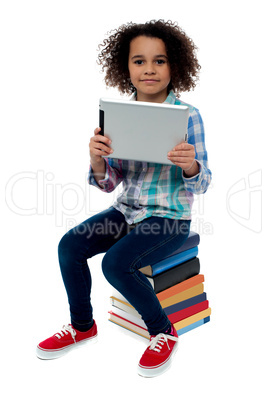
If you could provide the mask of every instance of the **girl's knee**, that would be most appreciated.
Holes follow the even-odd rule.
[[[71,230],[65,234],[61,239],[58,245],[58,255],[60,260],[68,259],[78,255],[81,247],[80,242],[77,237],[77,234],[72,230]]]
[[[115,278],[117,278],[121,273],[122,275],[122,268],[121,261],[115,256],[110,256],[110,252],[107,252],[103,258],[102,263],[102,270],[105,277],[111,285]]]
[[[58,252],[59,258],[61,258],[67,253],[70,251],[71,245],[70,237],[68,233],[66,233],[61,239],[58,245]]]
[[[107,257],[107,253],[106,253],[103,258],[102,261],[102,271],[106,279],[108,280],[108,273],[110,269],[109,268],[110,265],[109,260]]]

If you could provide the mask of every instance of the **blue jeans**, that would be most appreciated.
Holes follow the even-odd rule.
[[[167,256],[183,244],[189,235],[190,227],[190,221],[168,219],[160,217],[150,217],[135,225],[128,225],[123,214],[112,207],[110,208],[91,217],[66,233],[62,238],[58,246],[60,268],[63,280],[67,293],[70,307],[71,323],[78,330],[86,330],[90,328],[93,322],[92,307],[90,298],[91,288],[91,274],[86,260],[100,253],[105,253],[102,262],[102,268],[104,275],[110,284],[119,291],[140,314],[147,326],[150,334],[154,335],[169,330],[170,322],[161,306],[153,289],[146,276],[138,270],[142,267],[154,264]]]

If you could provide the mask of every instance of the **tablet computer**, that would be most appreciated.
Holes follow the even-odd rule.
[[[105,98],[101,98],[99,106],[99,126],[102,128],[100,133],[106,136],[112,140],[111,146],[114,152],[109,157],[114,158],[150,162],[165,164],[172,164],[167,157],[167,153],[180,143],[187,140],[187,133],[189,113],[189,107],[180,105],[173,105],[165,103],[159,103],[118,100]]]

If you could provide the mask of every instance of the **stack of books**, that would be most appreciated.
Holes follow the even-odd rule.
[[[204,288],[204,275],[200,273],[200,262],[198,256],[198,247],[200,240],[199,235],[192,231],[187,240],[180,248],[163,260],[154,265],[141,268],[140,270],[148,279],[153,287],[158,298],[169,319],[176,329],[179,336],[210,321],[211,311]],[[109,313],[109,321],[131,331],[148,339],[150,338],[147,328],[139,313],[134,308],[114,287],[110,299],[112,307]]]

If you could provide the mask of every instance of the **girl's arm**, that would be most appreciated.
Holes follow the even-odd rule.
[[[112,153],[112,149],[108,146],[112,143],[108,138],[104,136],[99,134],[102,129],[99,127],[94,130],[94,136],[90,140],[89,146],[90,154],[91,171],[97,184],[99,185],[99,181],[104,179],[106,170],[105,162],[102,156],[106,156]]]
[[[93,185],[99,188],[105,192],[110,192],[114,190],[119,184],[122,180],[121,166],[118,159],[114,159],[103,158],[110,155],[113,151],[110,147],[111,142],[108,138],[104,136],[99,134],[101,129],[99,127],[94,130],[94,136],[90,140],[89,148],[90,150],[90,168],[88,178],[88,183]]]
[[[188,133],[188,143],[183,143],[178,145],[168,154],[169,159],[176,165],[183,169],[183,178],[186,190],[193,193],[198,194],[204,193],[206,192],[211,181],[212,174],[208,167],[208,162],[207,153],[205,145],[205,139],[203,121],[197,109],[196,108],[189,118]]]

